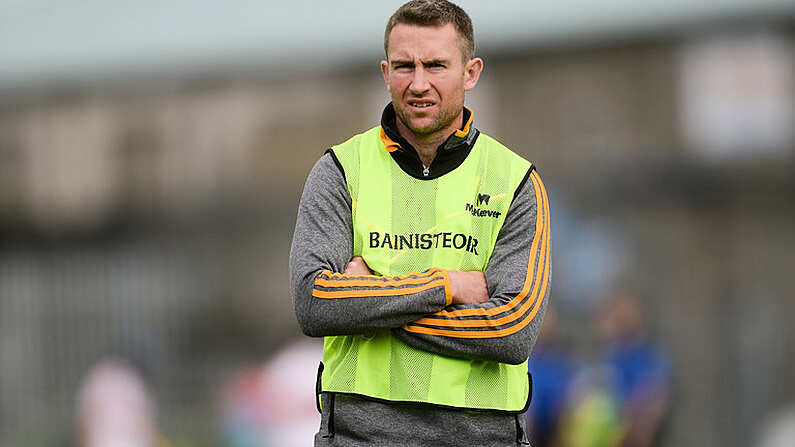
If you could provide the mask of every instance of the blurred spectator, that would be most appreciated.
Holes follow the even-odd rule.
[[[634,297],[620,290],[611,296],[599,321],[599,330],[606,343],[605,364],[612,378],[612,387],[613,396],[619,408],[621,424],[624,431],[623,439],[619,445],[626,447],[646,447],[659,445],[662,426],[669,410],[671,399],[671,375],[668,357],[649,335],[646,322],[639,305]]]
[[[570,356],[560,332],[557,313],[551,305],[544,320],[538,341],[530,357],[529,364],[529,370],[532,376],[533,393],[531,403],[527,414],[528,424],[533,446],[538,447],[552,447],[560,445],[558,437],[560,417],[567,399],[567,395],[575,369],[575,365]]]
[[[78,392],[77,405],[77,423],[76,444],[80,447],[153,447],[157,445],[158,439],[153,400],[140,374],[131,363],[120,358],[106,358],[94,366],[86,376]]]
[[[603,365],[597,365],[584,368],[578,371],[572,383],[567,402],[560,418],[559,437],[561,446],[570,447],[619,447],[625,432],[620,415],[619,406],[609,384],[610,370]]]
[[[320,416],[313,391],[318,369],[318,361],[322,353],[322,345],[315,340],[301,340],[286,346],[261,367],[240,371],[221,388],[221,427],[224,444],[233,447],[295,447],[311,445],[320,422]]]

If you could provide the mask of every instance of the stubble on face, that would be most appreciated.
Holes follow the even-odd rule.
[[[392,101],[397,117],[405,127],[418,137],[427,137],[439,132],[447,128],[462,114],[464,100],[449,103],[442,106],[433,117],[431,122],[422,127],[414,126],[412,122],[412,111],[408,109],[401,100],[393,95]]]

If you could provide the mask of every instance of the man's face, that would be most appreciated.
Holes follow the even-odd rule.
[[[435,27],[398,24],[391,30],[388,46],[388,60],[381,63],[382,72],[391,96],[398,119],[399,128],[404,126],[417,137],[424,139],[437,135],[445,138],[459,126],[464,103],[464,92],[472,89],[475,85],[482,67],[482,61],[475,57],[465,64],[458,44],[458,37],[453,24]]]

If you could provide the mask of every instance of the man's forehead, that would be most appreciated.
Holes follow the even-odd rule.
[[[458,36],[452,22],[441,26],[423,26],[403,23],[397,25],[390,31],[388,46],[389,59],[419,57],[425,59],[431,59],[450,58],[461,54],[458,45]]]

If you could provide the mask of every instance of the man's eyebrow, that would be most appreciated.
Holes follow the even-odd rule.
[[[391,60],[390,63],[391,66],[410,65],[414,65],[414,62],[410,60]]]
[[[449,61],[445,59],[441,59],[437,58],[437,59],[428,60],[424,60],[422,61],[423,65],[429,66],[430,65],[447,65]]]

